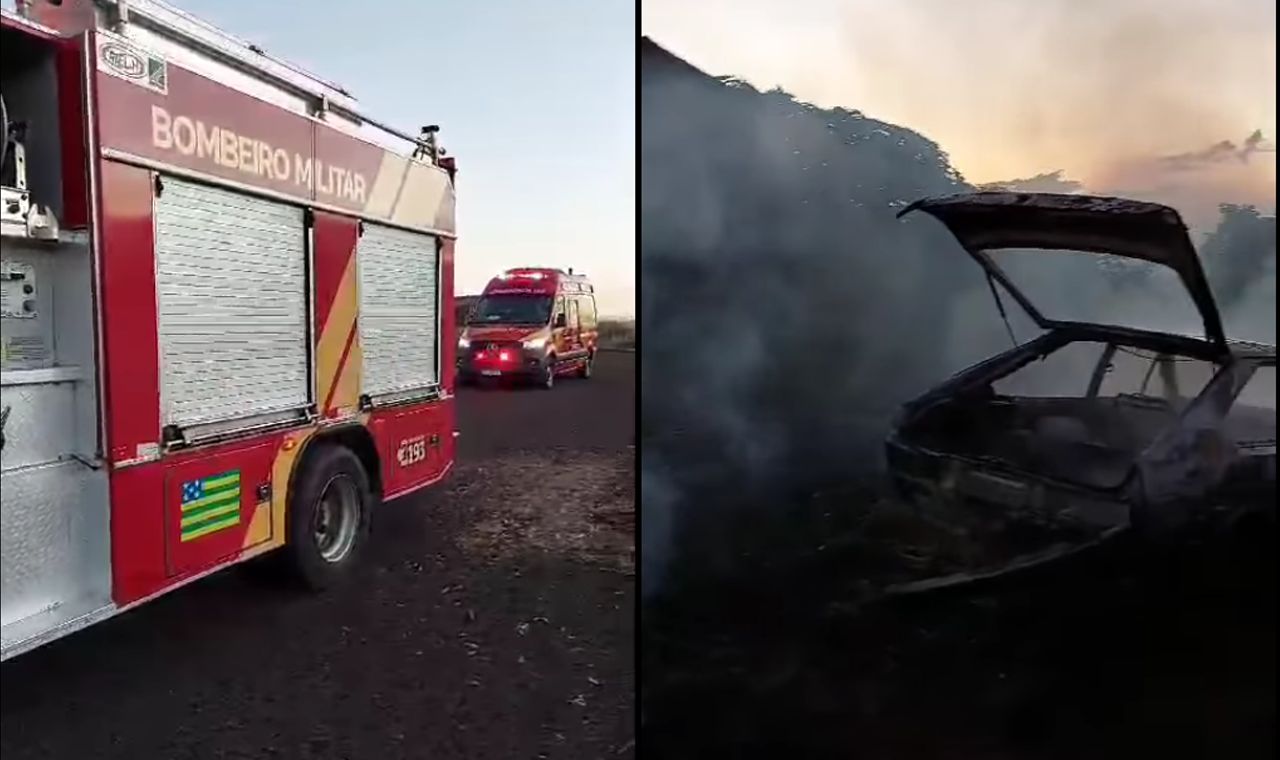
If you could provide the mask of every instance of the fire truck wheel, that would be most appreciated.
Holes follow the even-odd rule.
[[[555,372],[556,358],[552,356],[547,359],[538,379],[538,384],[540,388],[548,390],[553,389],[555,384]]]
[[[578,373],[580,378],[584,379],[588,379],[592,377],[594,367],[595,353],[591,351],[588,355]]]
[[[344,581],[357,561],[369,534],[373,499],[368,477],[359,459],[346,447],[321,444],[322,448],[309,457],[297,479],[289,506],[287,557],[291,573],[308,588],[322,590]]]

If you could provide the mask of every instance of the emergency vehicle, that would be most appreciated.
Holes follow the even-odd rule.
[[[4,103],[2,382],[0,630],[3,660],[121,612],[227,566],[266,554],[314,589],[346,579],[363,546],[375,505],[441,481],[454,462],[453,326],[454,164],[439,146],[434,126],[409,135],[364,117],[349,93],[157,0],[30,0],[2,13],[0,93]]]
[[[469,312],[458,341],[458,374],[460,382],[471,383],[480,380],[500,380],[506,378],[531,382],[548,389],[553,387],[558,376],[570,374],[589,379],[593,370],[597,347],[597,314],[593,286],[585,276],[553,268],[518,268],[505,271],[490,280]]]

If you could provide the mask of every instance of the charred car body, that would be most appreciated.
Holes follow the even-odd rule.
[[[984,271],[999,305],[1001,292],[1007,293],[1041,330],[1037,337],[967,369],[904,406],[887,441],[888,464],[897,486],[915,500],[1029,511],[1114,532],[1128,528],[1160,534],[1198,524],[1202,518],[1249,515],[1275,519],[1275,346],[1228,340],[1208,282],[1186,228],[1177,212],[1167,206],[1125,199],[1070,195],[985,192],[919,200],[898,213],[924,212],[944,224]],[[1173,275],[1203,323],[1203,338],[1129,326],[1052,318],[1025,294],[1004,253],[1041,258],[1072,252],[1097,269],[1100,257]]]

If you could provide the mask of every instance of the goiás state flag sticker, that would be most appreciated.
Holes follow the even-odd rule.
[[[240,523],[241,485],[240,471],[235,470],[183,483],[181,502],[181,542],[188,542],[235,526]]]

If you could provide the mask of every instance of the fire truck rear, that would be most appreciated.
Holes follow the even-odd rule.
[[[2,658],[7,659],[233,564],[265,554],[313,588],[348,578],[377,505],[445,478],[454,461],[453,366],[453,326],[454,170],[430,127],[412,136],[363,117],[348,93],[157,0],[42,0],[3,10],[0,91],[4,105],[2,294],[2,598]]]

